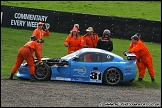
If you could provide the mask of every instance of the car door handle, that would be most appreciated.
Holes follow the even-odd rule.
[[[94,70],[98,70],[98,67],[93,67]]]

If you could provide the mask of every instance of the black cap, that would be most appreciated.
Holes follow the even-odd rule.
[[[137,33],[134,35],[139,37],[142,36],[138,33]]]
[[[33,41],[37,40],[37,37],[35,36],[31,36],[30,40],[31,38],[31,41]]]
[[[136,35],[135,35],[131,37],[131,39],[138,40],[139,40],[138,36]]]

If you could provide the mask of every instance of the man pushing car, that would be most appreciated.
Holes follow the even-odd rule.
[[[25,44],[24,46],[19,49],[18,54],[16,60],[16,62],[13,68],[12,69],[11,74],[9,79],[12,80],[14,75],[24,60],[26,61],[29,67],[30,71],[30,81],[35,81],[34,75],[35,71],[35,67],[33,54],[35,51],[35,54],[41,66],[42,64],[43,66],[43,63],[41,59],[41,56],[39,52],[38,41],[36,37],[37,36],[31,36],[30,41]]]

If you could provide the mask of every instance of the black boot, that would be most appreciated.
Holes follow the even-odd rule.
[[[155,82],[155,79],[153,78],[151,78],[151,82]]]
[[[14,80],[13,79],[14,74],[11,74],[9,78],[10,80]]]
[[[143,78],[139,77],[138,80],[138,81],[142,81]]]
[[[30,81],[33,82],[37,81],[34,76],[35,75],[30,75]]]

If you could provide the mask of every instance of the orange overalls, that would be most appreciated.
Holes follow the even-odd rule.
[[[84,45],[90,46],[88,47],[91,48],[96,48],[97,43],[99,39],[97,34],[95,33],[94,32],[92,37],[88,35],[89,34],[84,35],[83,40],[84,38]],[[92,61],[90,57],[90,54],[87,54],[86,57],[87,62],[88,61]]]
[[[94,32],[92,37],[87,34],[86,35],[85,34],[83,38],[85,43],[84,44],[88,46],[90,47],[88,48],[96,48],[96,43],[97,45],[98,39],[99,39],[97,34],[95,33]]]
[[[144,73],[145,75],[146,66],[148,68],[148,72],[149,72],[151,78],[154,78],[154,73],[152,61],[152,56],[145,44],[141,41],[140,40],[132,47],[134,48],[132,48],[128,51],[135,53],[137,56],[138,57],[140,58],[140,61],[139,65],[141,65],[137,68],[139,68],[139,76],[140,78],[144,78]]]
[[[81,36],[77,36],[75,39],[72,35],[69,35],[64,42],[64,45],[68,44],[69,45],[68,50],[68,54],[70,54],[70,53],[78,50],[83,47],[84,43],[84,41],[82,37]]]
[[[41,29],[38,28],[34,30],[32,36],[36,36],[38,40],[45,38],[43,37],[45,36],[49,36],[50,35],[49,30],[44,31]],[[41,55],[42,58],[42,43],[39,43],[39,51]]]
[[[16,62],[13,68],[12,69],[11,74],[15,74],[18,69],[22,63],[24,59],[26,61],[30,69],[30,75],[34,75],[35,69],[34,61],[33,52],[35,52],[35,54],[38,60],[39,60],[40,62],[41,58],[38,47],[38,43],[35,41],[31,41],[27,42],[24,46],[19,49],[18,54],[16,60]]]

